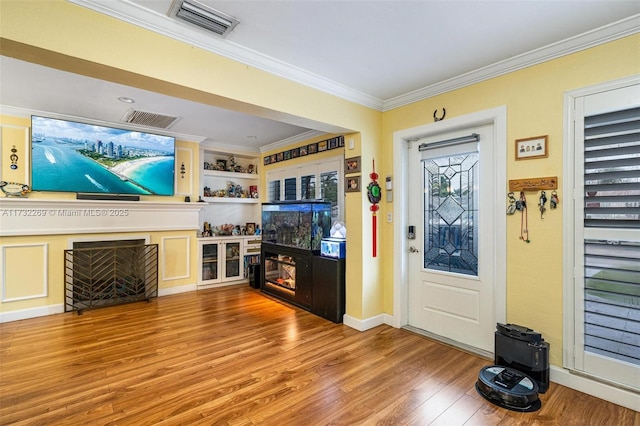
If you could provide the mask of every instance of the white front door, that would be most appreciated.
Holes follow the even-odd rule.
[[[415,239],[408,241],[409,282],[408,287],[408,325],[461,344],[487,352],[493,352],[496,321],[496,306],[494,294],[496,278],[495,260],[499,245],[505,242],[497,241],[496,214],[505,215],[505,211],[498,211],[498,197],[507,197],[503,192],[504,187],[496,188],[495,172],[502,164],[496,164],[494,152],[495,138],[494,124],[486,124],[429,136],[412,143],[408,157],[408,225],[415,227]],[[464,142],[458,139],[477,133],[479,141]]]

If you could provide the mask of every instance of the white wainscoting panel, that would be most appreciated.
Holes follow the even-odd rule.
[[[191,238],[188,236],[174,236],[172,237],[163,237],[161,245],[161,257],[160,262],[162,266],[162,280],[165,281],[189,278],[190,276],[190,248]],[[183,260],[181,262],[184,268],[181,272],[176,269],[178,268],[173,268],[174,275],[168,275],[168,270],[167,265],[169,265],[172,259],[167,255],[175,252],[176,248],[179,248],[181,252]]]
[[[2,245],[0,265],[1,269],[0,275],[2,279],[2,303],[16,301],[47,297],[48,293],[48,244],[44,243],[33,243],[31,244],[24,244]],[[25,260],[31,267],[25,267]]]

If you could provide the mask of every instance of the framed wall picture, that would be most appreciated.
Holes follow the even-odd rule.
[[[360,192],[361,190],[360,176],[350,176],[345,178],[345,192]]]
[[[548,157],[548,135],[540,136],[522,139],[517,139],[515,142],[515,160],[542,158]]]
[[[353,157],[345,159],[345,174],[360,172],[361,170],[361,157],[359,156],[357,157]]]

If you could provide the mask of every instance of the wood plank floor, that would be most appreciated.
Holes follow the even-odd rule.
[[[80,316],[70,313],[0,324],[0,424],[7,425],[339,425],[640,425],[639,413],[552,383],[549,391],[541,396],[543,409],[533,413],[519,413],[496,407],[477,395],[474,386],[480,368],[491,362],[406,331],[382,326],[362,333],[268,298],[245,285],[168,296],[146,302],[89,311]]]

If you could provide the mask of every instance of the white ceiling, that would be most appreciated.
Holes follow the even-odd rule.
[[[172,37],[299,82],[382,111],[555,57],[640,31],[640,1],[603,1],[428,1],[304,0],[272,1],[268,0],[230,1],[198,0],[203,4],[236,17],[241,23],[224,39],[184,24],[167,15],[173,0],[69,0],[75,3]],[[246,115],[76,75],[2,57],[0,64],[0,103],[4,106],[117,124],[130,106],[117,101],[119,95],[136,99],[135,109],[182,117],[169,131],[214,145],[240,146],[253,149],[309,137],[315,130]]]

